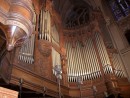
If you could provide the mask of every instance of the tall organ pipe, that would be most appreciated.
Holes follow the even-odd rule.
[[[98,75],[100,76],[101,73],[100,72],[99,61],[98,63],[96,52],[91,38],[90,38],[86,40],[85,43],[84,47],[80,44],[81,43],[77,41],[76,43],[76,47],[74,48],[72,47],[72,43],[70,41],[66,41],[65,45],[67,53],[67,61],[68,61],[67,63],[68,67],[67,71],[68,75],[68,81],[71,82],[76,82],[78,77],[78,76],[82,76],[80,77],[84,80],[89,80],[99,78],[95,76]]]
[[[105,45],[101,36],[100,33],[96,32],[95,35],[96,44],[100,58],[102,65],[104,69],[104,73],[106,74],[114,72],[112,70],[112,69],[109,57],[107,53],[107,51],[105,47]]]
[[[35,46],[34,48],[35,42],[35,34],[33,34],[30,36],[31,37],[26,40],[25,41],[21,47],[21,49],[20,49],[18,58],[19,60],[24,62],[27,63],[32,64],[34,61],[34,50]],[[34,14],[33,21],[33,31],[35,31],[36,27],[36,16],[35,12],[32,13]]]
[[[50,42],[51,40],[51,19],[50,14],[48,10],[46,11],[43,9],[41,9],[40,16],[40,24],[39,35],[39,39],[46,40]]]
[[[58,46],[59,46],[59,35],[55,25],[51,28],[51,37],[53,37],[49,39],[52,41],[53,45],[54,44]]]
[[[126,77],[124,75],[124,71],[121,69],[123,69],[122,66],[123,66],[121,61],[120,58],[119,54],[113,53],[112,56],[113,65],[115,70],[114,69],[115,73],[116,76],[121,78],[122,77]]]
[[[34,44],[35,40],[35,34],[31,34],[33,35],[30,37],[31,38],[26,41],[25,42],[22,46],[19,53],[19,60],[20,60],[26,63],[32,64],[34,61],[34,46],[35,42]]]

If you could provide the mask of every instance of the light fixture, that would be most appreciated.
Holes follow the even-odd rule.
[[[83,85],[82,77],[80,76],[78,76],[77,79],[78,86],[80,91],[80,98],[82,98],[81,85],[82,83]]]
[[[60,83],[60,79],[62,79],[62,72],[61,65],[57,65],[53,68],[56,74],[55,73],[57,80],[59,93],[59,98],[61,98],[61,94]]]
[[[92,88],[94,96],[94,98],[96,98],[97,88],[94,84],[92,87]]]

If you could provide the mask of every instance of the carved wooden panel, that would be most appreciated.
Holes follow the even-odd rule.
[[[35,58],[34,67],[35,73],[36,73],[43,77],[49,79],[53,79],[51,78],[52,76],[52,65],[51,61],[52,63],[51,58],[51,46],[48,41],[48,44],[47,41],[42,40],[38,40],[37,39],[36,44],[35,46],[39,48],[35,48],[35,54],[34,52],[35,57],[33,58]]]
[[[38,43],[38,48],[40,52],[43,56],[49,56],[51,53],[51,46],[50,42],[43,40],[39,40]]]

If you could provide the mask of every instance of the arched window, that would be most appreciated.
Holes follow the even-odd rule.
[[[109,6],[110,6],[116,20],[120,20],[122,18],[126,16],[130,13],[130,1],[128,0],[108,0]]]

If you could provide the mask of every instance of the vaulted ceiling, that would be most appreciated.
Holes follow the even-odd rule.
[[[65,28],[68,27],[66,28],[71,27],[75,27],[80,25],[85,24],[89,21],[89,12],[97,7],[96,6],[96,5],[94,0],[54,0],[53,3],[55,7],[55,8],[60,15],[62,20],[63,25]]]

